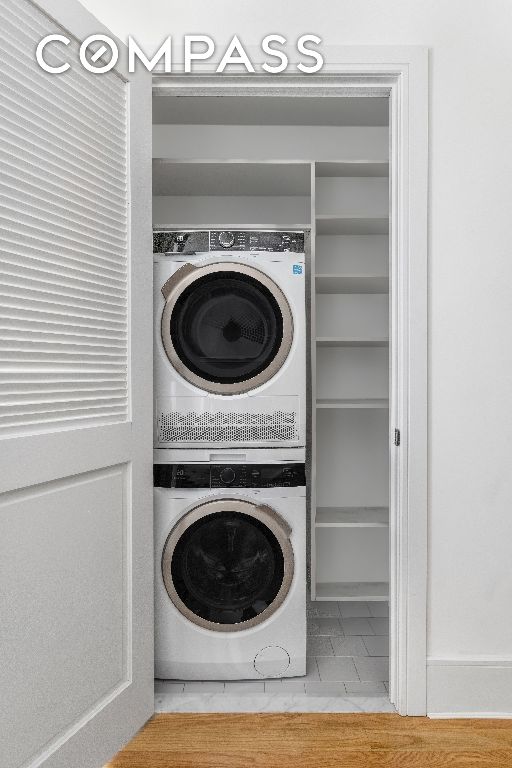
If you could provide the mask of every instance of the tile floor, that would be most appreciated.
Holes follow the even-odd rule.
[[[185,699],[189,698],[191,706],[202,695],[209,695],[210,706],[227,706],[227,693],[237,701],[237,709],[244,709],[244,700],[238,697],[250,696],[259,702],[258,711],[272,709],[272,698],[277,697],[283,700],[283,708],[298,711],[302,701],[305,711],[330,711],[325,707],[343,706],[343,702],[361,697],[369,701],[364,711],[379,711],[390,706],[388,700],[389,628],[388,603],[345,602],[310,602],[307,607],[308,621],[307,670],[306,677],[265,680],[185,682],[175,681],[155,681],[157,711],[173,711],[187,709]],[[346,708],[336,711],[351,711]]]

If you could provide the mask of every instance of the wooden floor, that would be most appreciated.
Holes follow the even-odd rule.
[[[155,716],[118,756],[106,768],[381,768],[470,768],[474,767],[512,768],[512,720],[430,720],[426,718],[406,718],[391,714],[163,714]]]

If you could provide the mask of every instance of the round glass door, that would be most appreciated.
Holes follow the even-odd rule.
[[[265,620],[281,605],[289,590],[293,572],[293,556],[287,524],[270,508],[238,500],[227,499],[206,503],[187,514],[170,533],[165,545],[162,558],[162,572],[165,586],[169,596],[180,612],[196,624],[219,631],[236,631],[255,625]]]
[[[164,287],[167,298],[162,317],[162,339],[168,358],[184,378],[206,390],[221,394],[236,394],[257,387],[275,375],[288,355],[293,335],[293,326],[290,308],[281,290],[263,273],[247,265],[224,263],[195,268],[187,265],[176,272]]]

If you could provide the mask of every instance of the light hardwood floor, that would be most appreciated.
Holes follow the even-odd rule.
[[[397,715],[375,714],[161,714],[155,716],[106,768],[432,768],[512,768],[512,720],[430,720],[426,718],[405,718]]]

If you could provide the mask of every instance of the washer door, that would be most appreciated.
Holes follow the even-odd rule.
[[[164,546],[162,558],[162,576],[168,595],[179,611],[192,622],[202,627],[218,631],[238,631],[260,624],[275,612],[286,598],[292,582],[294,567],[293,551],[290,539],[291,530],[285,521],[271,508],[236,499],[219,499],[201,505],[187,513],[171,531]]]
[[[204,390],[218,394],[231,395],[246,392],[263,384],[274,376],[287,358],[293,338],[293,320],[289,305],[282,291],[267,275],[248,265],[228,262],[198,267],[188,264],[179,269],[161,289],[166,301],[162,316],[161,334],[164,348],[170,362],[186,380]]]

